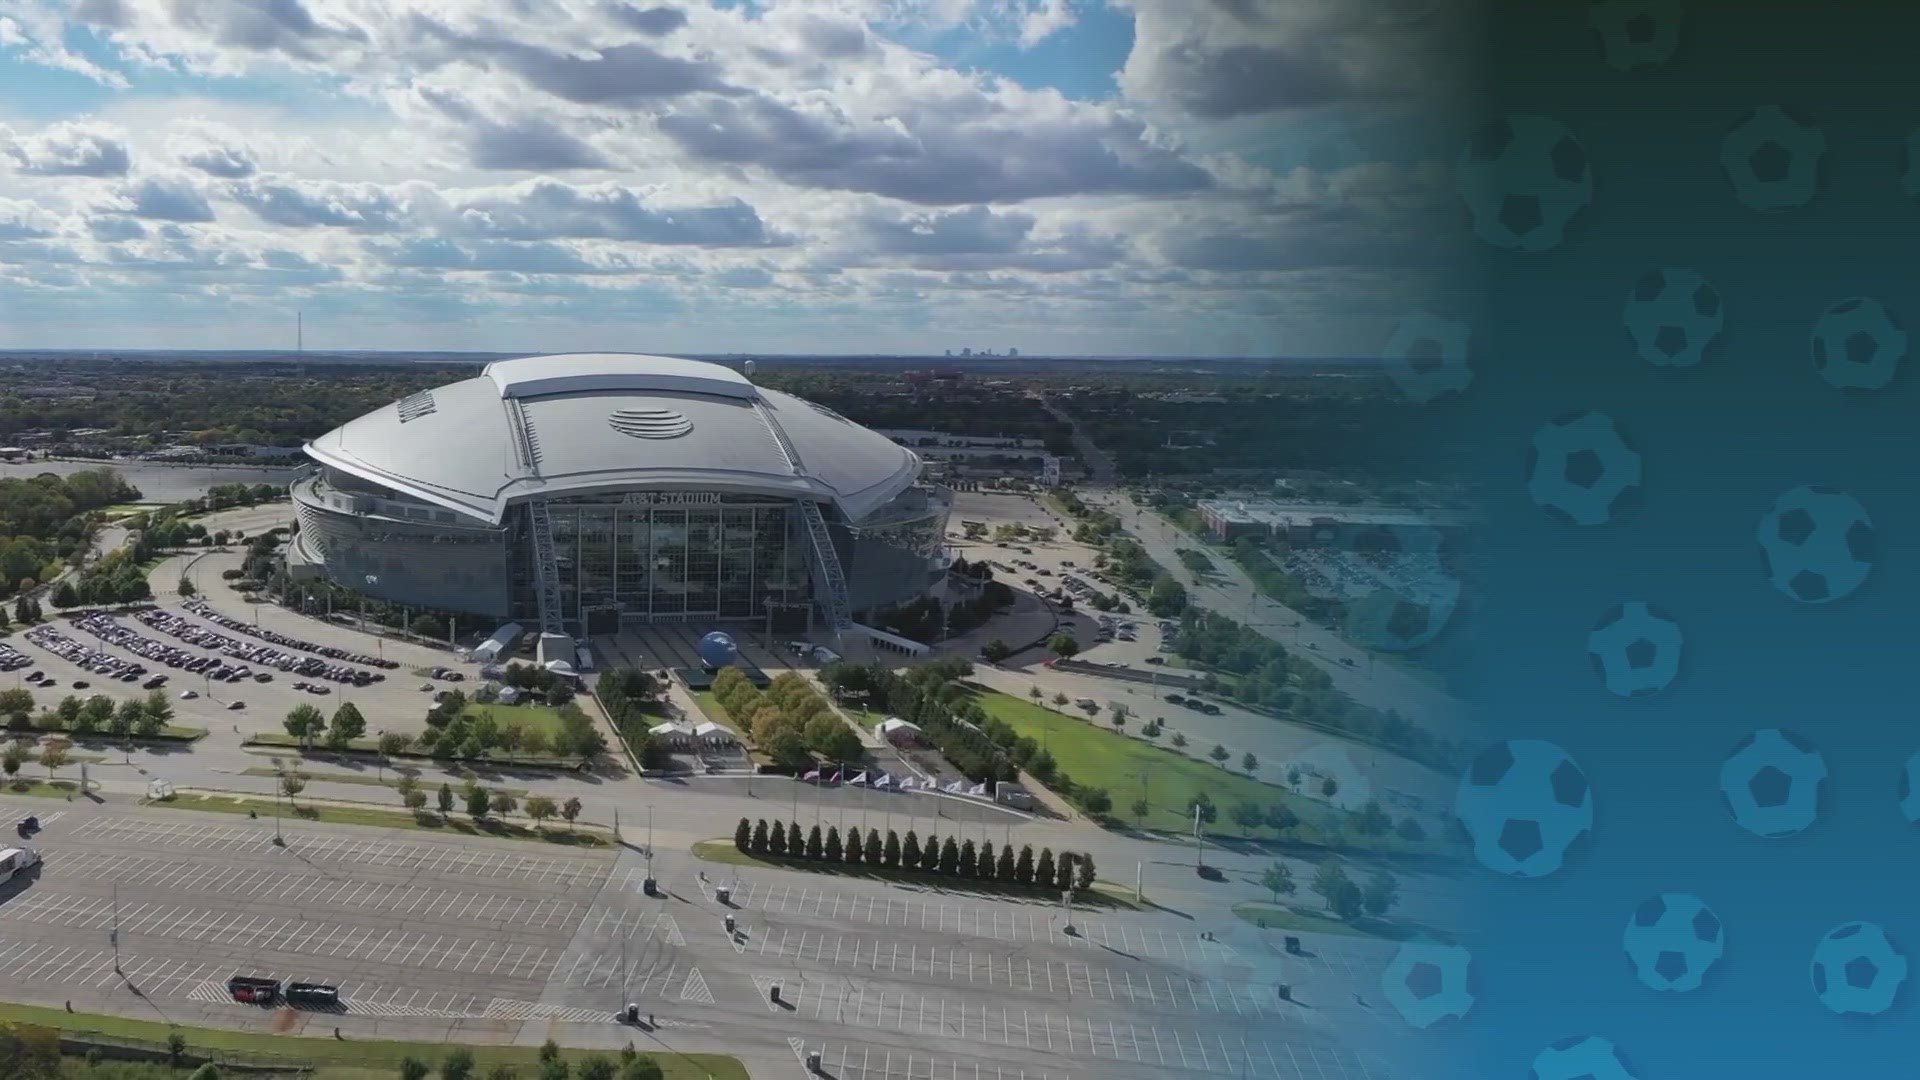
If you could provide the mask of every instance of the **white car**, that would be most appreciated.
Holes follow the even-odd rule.
[[[244,702],[236,700],[229,703],[226,707],[228,710],[233,711],[239,710],[244,708]]]
[[[189,700],[196,699],[200,696],[198,691],[188,689],[181,692],[179,696],[181,700]]]

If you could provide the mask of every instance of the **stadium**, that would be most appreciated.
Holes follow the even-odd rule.
[[[921,481],[921,460],[911,451],[816,404],[760,386],[730,367],[682,359],[631,354],[574,354],[493,361],[476,377],[414,394],[349,422],[304,447],[318,467],[292,487],[298,525],[288,556],[289,573],[320,576],[370,597],[424,609],[527,622],[549,632],[581,636],[617,632],[623,624],[760,622],[782,632],[849,628],[855,613],[922,596],[939,585],[949,560],[942,544],[952,496]]]

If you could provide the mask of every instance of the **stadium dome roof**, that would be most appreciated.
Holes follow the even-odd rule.
[[[306,445],[313,460],[379,485],[496,524],[511,503],[531,499],[613,491],[678,490],[727,491],[833,502],[852,521],[863,519],[914,483],[921,463],[911,451],[820,406],[757,385],[722,365],[649,355],[596,353],[518,358],[490,363],[479,376],[409,396],[349,422]]]

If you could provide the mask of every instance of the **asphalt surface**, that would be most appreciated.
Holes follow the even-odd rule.
[[[640,851],[592,852],[522,842],[444,839],[425,832],[281,825],[241,816],[14,799],[0,805],[0,826],[37,812],[43,868],[0,889],[0,977],[15,1000],[192,1023],[371,1036],[566,1042],[741,1054],[760,1076],[800,1075],[801,1054],[821,1051],[833,1076],[1157,1077],[1181,1074],[1298,1078],[1386,1078],[1387,1053],[1352,1032],[1382,1026],[1350,999],[1382,955],[1358,939],[1283,962],[1258,935],[1226,933],[1207,941],[1188,919],[1172,913],[1068,910],[1052,900],[1013,901],[824,875],[721,867],[663,847],[652,862],[660,894],[642,893],[649,860]],[[341,1012],[280,1014],[227,1000],[223,982],[233,974],[306,979],[340,986]],[[629,1001],[654,1020],[637,1030],[615,1020]],[[1297,1005],[1279,1000],[1274,981],[1293,982]]]

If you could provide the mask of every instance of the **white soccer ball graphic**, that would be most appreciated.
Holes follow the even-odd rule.
[[[1623,697],[1645,696],[1666,688],[1679,673],[1683,647],[1682,630],[1671,615],[1642,601],[1614,605],[1596,622],[1587,639],[1591,664],[1610,693]]]
[[[1756,533],[1770,582],[1783,594],[1805,603],[1824,603],[1843,598],[1861,586],[1869,575],[1875,558],[1876,530],[1864,507],[1851,494],[1826,486],[1801,486],[1782,493],[1761,520]]]
[[[1877,1015],[1891,1007],[1908,974],[1907,960],[1879,926],[1864,922],[1850,922],[1830,930],[1816,946],[1809,971],[1815,995],[1830,1010],[1838,1014]]]
[[[1825,135],[1811,121],[1777,105],[1765,105],[1746,113],[1722,140],[1720,161],[1738,200],[1753,209],[1771,213],[1803,206],[1813,198],[1819,188],[1821,164],[1826,147]]]
[[[1404,942],[1382,974],[1382,991],[1387,1000],[1408,1024],[1424,1030],[1444,1020],[1456,1020],[1464,1017],[1473,1005],[1475,993],[1471,954],[1465,947],[1444,945],[1422,935]]]
[[[1804,737],[1785,729],[1769,728],[1756,731],[1741,739],[1721,764],[1720,786],[1723,802],[1741,828],[1763,838],[1783,838],[1803,831],[1814,823],[1826,801],[1828,767],[1818,749]]]
[[[1610,1040],[1596,1036],[1577,1036],[1556,1042],[1536,1056],[1529,1073],[1529,1080],[1638,1080],[1624,1056]]]
[[[1541,252],[1561,244],[1567,224],[1592,201],[1593,181],[1586,151],[1564,124],[1548,118],[1528,115],[1511,115],[1491,120],[1474,133],[1455,164],[1456,189],[1468,208],[1476,234],[1492,246],[1510,251]]]
[[[1573,523],[1584,526],[1605,524],[1638,493],[1642,478],[1642,457],[1628,445],[1612,419],[1604,414],[1588,411],[1557,417],[1537,429],[1529,446],[1525,470],[1527,490],[1534,503]]]
[[[1909,345],[1907,332],[1894,320],[1881,301],[1868,297],[1853,297],[1828,306],[1816,322],[1811,335],[1810,347],[1814,366],[1822,378],[1835,388],[1874,390],[1883,388],[1895,377]]]
[[[1476,858],[1489,869],[1516,877],[1541,877],[1560,869],[1571,848],[1589,835],[1593,820],[1593,802],[1586,775],[1564,750],[1554,744],[1536,740],[1512,740],[1487,746],[1471,763],[1457,790],[1455,812],[1471,838]]]
[[[1623,946],[1641,982],[1654,990],[1682,992],[1698,989],[1705,974],[1722,956],[1724,949],[1724,929],[1718,917],[1695,895],[1665,892],[1640,904],[1623,932]]]
[[[1468,361],[1470,330],[1466,322],[1422,312],[1407,316],[1397,323],[1383,351],[1391,376],[1403,394],[1414,403],[1424,404],[1465,389],[1472,382],[1473,373]]]
[[[1648,272],[1637,281],[1625,305],[1623,319],[1642,358],[1659,367],[1692,367],[1700,362],[1709,346],[1716,340],[1724,325],[1723,303],[1719,292],[1700,274],[1686,269],[1665,269]]]
[[[1603,57],[1609,66],[1622,71],[1640,71],[1656,68],[1666,63],[1679,45],[1683,11],[1677,0],[1594,0],[1588,7],[1588,20],[1600,41]]]

